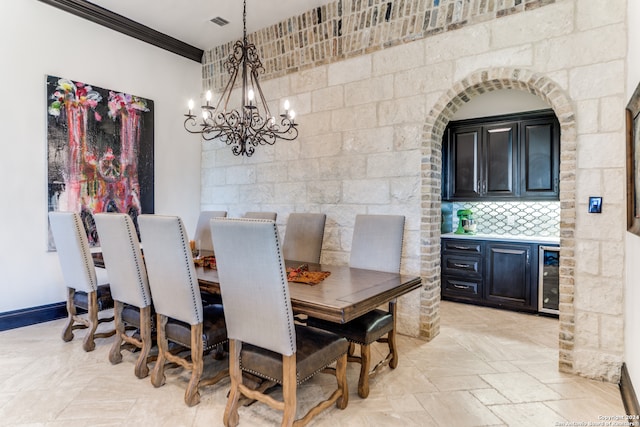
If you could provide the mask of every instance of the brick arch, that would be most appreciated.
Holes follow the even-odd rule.
[[[483,93],[503,89],[513,89],[526,91],[543,99],[554,111],[559,121],[561,130],[560,155],[560,198],[561,210],[560,233],[561,241],[560,266],[559,370],[566,372],[573,372],[574,301],[575,203],[576,136],[575,117],[570,99],[561,87],[547,76],[526,69],[508,68],[492,68],[477,71],[457,82],[441,96],[426,118],[422,138],[422,199],[421,244],[421,273],[425,284],[421,297],[420,336],[429,340],[439,334],[440,268],[440,230],[441,204],[442,140],[445,128],[458,109],[473,98]]]

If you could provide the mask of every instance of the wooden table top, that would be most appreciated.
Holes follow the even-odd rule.
[[[379,306],[392,300],[421,286],[421,277],[415,276],[352,268],[346,266],[309,264],[309,271],[330,271],[330,275],[318,284],[314,285],[293,282],[289,282],[289,291],[293,311],[297,314],[303,314],[339,323],[345,323],[374,309]],[[218,274],[217,270],[201,267],[196,267],[199,282],[203,291],[219,293]],[[287,266],[296,267],[303,263],[288,260]]]
[[[297,314],[304,314],[338,323],[345,323],[421,286],[421,277],[415,276],[353,268],[346,266],[304,263],[295,261],[286,261],[287,267],[297,267],[303,264],[308,264],[310,271],[330,271],[330,275],[318,284],[312,285],[294,282],[289,282],[289,291],[293,311]],[[205,292],[220,293],[218,274],[217,270],[209,268],[196,266],[196,270],[201,290]],[[105,268],[101,253],[92,253],[96,267]]]

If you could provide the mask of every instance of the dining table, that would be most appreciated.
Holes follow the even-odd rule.
[[[316,284],[312,284],[289,281],[289,293],[293,312],[297,315],[305,315],[338,323],[346,323],[376,308],[420,287],[422,282],[419,276],[408,274],[353,268],[346,265],[320,264],[308,263],[292,260],[285,260],[286,269],[301,269],[312,272],[325,272],[329,274]],[[201,292],[212,294],[220,294],[220,289],[217,269],[196,264],[195,268]],[[101,251],[96,251],[91,253],[96,267],[105,268]]]
[[[293,312],[338,323],[346,323],[421,286],[421,277],[413,275],[354,268],[345,265],[317,264],[286,260],[284,265],[289,269],[295,269],[303,266],[305,270],[313,272],[320,271],[330,273],[317,284],[300,283],[295,281],[289,281],[289,293]],[[218,273],[216,269],[197,265],[196,270],[200,287],[203,292],[216,293],[220,292]]]

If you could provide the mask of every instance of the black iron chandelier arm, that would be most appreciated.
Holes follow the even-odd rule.
[[[231,146],[233,154],[251,156],[258,145],[272,145],[279,139],[291,141],[298,137],[297,125],[294,121],[294,113],[288,109],[288,102],[285,102],[285,113],[280,115],[280,120],[271,115],[268,105],[257,76],[265,71],[259,56],[257,46],[247,41],[246,16],[246,0],[243,1],[243,38],[234,44],[229,55],[223,65],[229,75],[229,79],[218,99],[215,107],[210,104],[211,94],[207,91],[206,104],[202,106],[202,117],[199,121],[192,112],[193,104],[190,100],[189,112],[185,116],[184,127],[189,133],[202,135],[203,140],[218,139]],[[242,72],[241,100],[239,109],[228,109],[230,99],[240,72]]]

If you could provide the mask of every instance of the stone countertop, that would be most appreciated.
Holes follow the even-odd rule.
[[[456,234],[454,232],[441,234],[441,238],[469,239],[482,240],[504,241],[509,242],[518,242],[535,243],[555,245],[559,245],[560,241],[560,237],[547,236],[513,235],[487,234],[483,234],[479,233],[474,235],[464,234]]]

